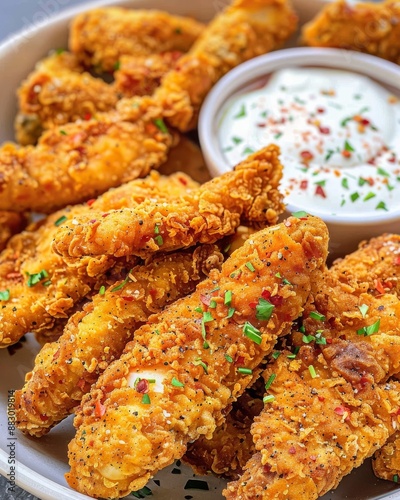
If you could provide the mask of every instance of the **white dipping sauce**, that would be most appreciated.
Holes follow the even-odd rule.
[[[318,68],[293,68],[278,71],[272,75],[264,87],[234,96],[225,105],[218,125],[220,146],[226,158],[232,166],[243,160],[251,153],[272,143],[279,145],[281,149],[281,160],[284,170],[281,186],[287,204],[312,212],[316,210],[322,214],[349,216],[360,213],[370,216],[379,215],[386,211],[400,210],[400,100],[371,79],[351,72]]]

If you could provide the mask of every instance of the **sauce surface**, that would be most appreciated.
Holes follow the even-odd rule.
[[[317,210],[322,214],[349,216],[360,213],[370,216],[380,215],[388,211],[400,210],[400,99],[367,77],[346,71],[317,68],[292,68],[278,71],[271,76],[265,86],[236,95],[227,102],[220,116],[218,126],[219,142],[225,157],[232,166],[241,161],[251,153],[271,143],[279,145],[281,149],[281,161],[284,166],[284,174],[281,186],[287,204],[310,211]]]

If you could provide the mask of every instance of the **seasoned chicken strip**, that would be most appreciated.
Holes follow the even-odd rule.
[[[299,219],[291,217],[282,224],[259,231],[223,264],[221,272],[213,270],[209,278],[200,284],[192,295],[169,306],[161,316],[153,315],[148,323],[135,332],[134,340],[129,343],[120,359],[111,364],[86,396],[75,420],[77,435],[68,448],[71,471],[65,476],[71,487],[92,496],[116,498],[144,486],[153,474],[184,454],[188,442],[203,435],[211,437],[217,425],[222,423],[224,409],[239,397],[257,374],[260,362],[271,350],[278,337],[289,332],[293,319],[300,315],[311,288],[311,282],[323,268],[327,253],[327,230],[325,224],[318,218]],[[266,297],[270,297],[276,305],[272,308]]]
[[[19,109],[15,124],[17,141],[22,145],[35,144],[44,130],[78,120],[88,120],[98,112],[107,111],[114,108],[118,99],[117,90],[100,79],[92,77],[88,72],[83,73],[83,69],[74,55],[67,52],[58,53],[56,52],[38,63],[33,71],[22,84],[18,91]]]
[[[282,500],[315,499],[337,486],[342,477],[358,466],[387,440],[400,425],[400,386],[398,382],[383,383],[386,374],[367,342],[354,343],[344,340],[333,340],[331,345],[320,345],[318,350],[310,346],[303,346],[293,361],[291,352],[283,351],[276,361],[272,362],[264,375],[265,379],[275,377],[266,396],[264,410],[252,426],[252,432],[258,453],[248,462],[245,472],[239,480],[228,485],[223,495],[230,500],[271,499]]]
[[[162,113],[149,98],[143,97],[131,103],[130,116],[131,121],[125,120],[124,116],[115,112],[100,114],[94,119],[77,123],[66,124],[61,128],[54,128],[42,135],[37,146],[18,147],[11,143],[5,144],[0,150],[0,210],[22,211],[27,210],[49,213],[60,207],[95,197],[110,188],[139,177],[144,177],[153,167],[157,167],[166,160],[168,151],[174,142],[174,137],[163,127],[157,128]]]
[[[381,2],[370,2],[351,4],[345,0],[339,0],[325,5],[317,17],[303,28],[302,39],[304,43],[311,46],[344,48],[367,53],[389,60],[400,65],[400,6],[398,0],[389,0]]]
[[[109,211],[106,218],[101,212],[96,215],[76,217],[73,224],[67,222],[61,226],[55,237],[54,250],[61,255],[78,258],[84,255],[112,255],[117,257],[131,255],[145,257],[157,251],[168,251],[201,243],[212,243],[226,235],[233,233],[238,226],[241,219],[269,223],[276,223],[278,214],[283,211],[282,197],[278,190],[282,169],[278,157],[279,149],[272,145],[252,155],[233,170],[202,185],[199,190],[166,203],[160,203],[150,199],[132,209]]]
[[[186,52],[204,30],[204,24],[188,17],[176,16],[156,10],[132,10],[115,7],[93,9],[76,16],[71,26],[69,45],[70,49],[86,67],[94,67],[100,72],[113,71],[120,60],[121,56],[127,55],[140,56],[148,56],[152,54],[177,51]]]
[[[24,232],[12,238],[0,256],[0,291],[4,292],[8,291],[9,298],[3,302],[0,311],[0,347],[5,347],[16,342],[27,332],[53,327],[55,318],[67,318],[71,310],[77,302],[111,280],[119,279],[119,272],[124,274],[135,265],[136,258],[121,259],[109,258],[75,260],[72,268],[50,249],[59,225],[65,220],[72,220],[80,214],[89,213],[100,209],[104,211],[130,206],[134,206],[149,197],[168,200],[168,196],[196,189],[198,185],[187,176],[180,173],[164,178],[154,173],[146,179],[134,181],[106,193],[96,200],[91,200],[88,204],[69,207],[48,217],[43,221],[32,225]]]
[[[8,241],[13,235],[18,233],[23,230],[27,223],[27,219],[23,214],[19,214],[14,212],[10,212],[0,211],[0,251],[4,249]]]
[[[178,61],[177,68],[166,75],[161,85],[154,94],[164,111],[164,116],[172,126],[182,131],[186,131],[195,127],[201,104],[212,87],[223,75],[242,62],[280,47],[287,40],[297,27],[297,17],[287,0],[235,0],[223,12],[217,15],[187,54]]]
[[[145,322],[152,313],[158,313],[168,304],[193,291],[197,283],[213,268],[220,268],[223,258],[217,248],[211,245],[205,245],[191,251],[161,255],[144,265],[138,265],[131,270],[125,280],[117,282],[101,293],[94,296],[92,301],[80,312],[71,317],[63,334],[58,341],[46,345],[38,354],[33,371],[27,374],[23,389],[15,393],[17,427],[22,431],[33,436],[39,437],[45,434],[56,424],[71,413],[102,372],[114,359],[118,359],[128,341],[132,339],[135,330]]]

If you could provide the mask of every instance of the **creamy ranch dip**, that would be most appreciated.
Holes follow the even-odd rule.
[[[278,71],[272,75],[265,86],[236,95],[227,102],[221,114],[218,126],[219,140],[223,153],[230,164],[235,165],[253,152],[271,143],[279,145],[281,149],[281,161],[284,166],[284,177],[281,185],[287,204],[310,211],[317,210],[322,214],[349,216],[359,212],[369,216],[393,210],[400,210],[400,99],[372,80],[351,72],[318,68],[292,68]]]

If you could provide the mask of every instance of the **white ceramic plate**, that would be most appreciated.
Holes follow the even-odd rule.
[[[34,338],[28,335],[20,349],[0,350],[0,474],[7,476],[11,471],[10,458],[15,461],[16,473],[15,480],[16,484],[43,500],[81,500],[89,498],[70,489],[64,479],[64,473],[68,470],[67,457],[67,444],[73,435],[72,418],[68,419],[38,441],[24,436],[8,426],[7,411],[9,391],[21,388],[25,373],[31,369],[39,347]],[[0,47],[0,74],[8,76],[2,80],[0,95],[1,122],[0,131],[0,142],[13,139],[13,121],[16,109],[15,90],[37,61],[51,49],[66,46],[68,24],[71,18],[80,11],[103,5],[121,5],[139,8],[157,8],[183,15],[192,15],[203,21],[208,21],[228,0],[203,0],[191,3],[184,0],[99,0],[64,12],[40,26],[35,27],[10,39]],[[154,500],[215,500],[222,499],[221,491],[226,483],[212,477],[196,479],[208,481],[208,491],[193,489],[184,489],[188,479],[195,478],[190,469],[175,464],[161,473],[148,484]],[[377,480],[372,473],[370,464],[366,463],[344,480],[336,491],[325,496],[325,500],[349,499],[354,500],[369,500],[381,498],[388,500],[400,499],[394,483]],[[314,14],[325,0],[294,0],[301,17],[301,21],[305,21]],[[12,490],[5,498],[13,498]],[[10,455],[14,452],[15,444],[15,457]],[[2,491],[0,498],[4,498]]]

